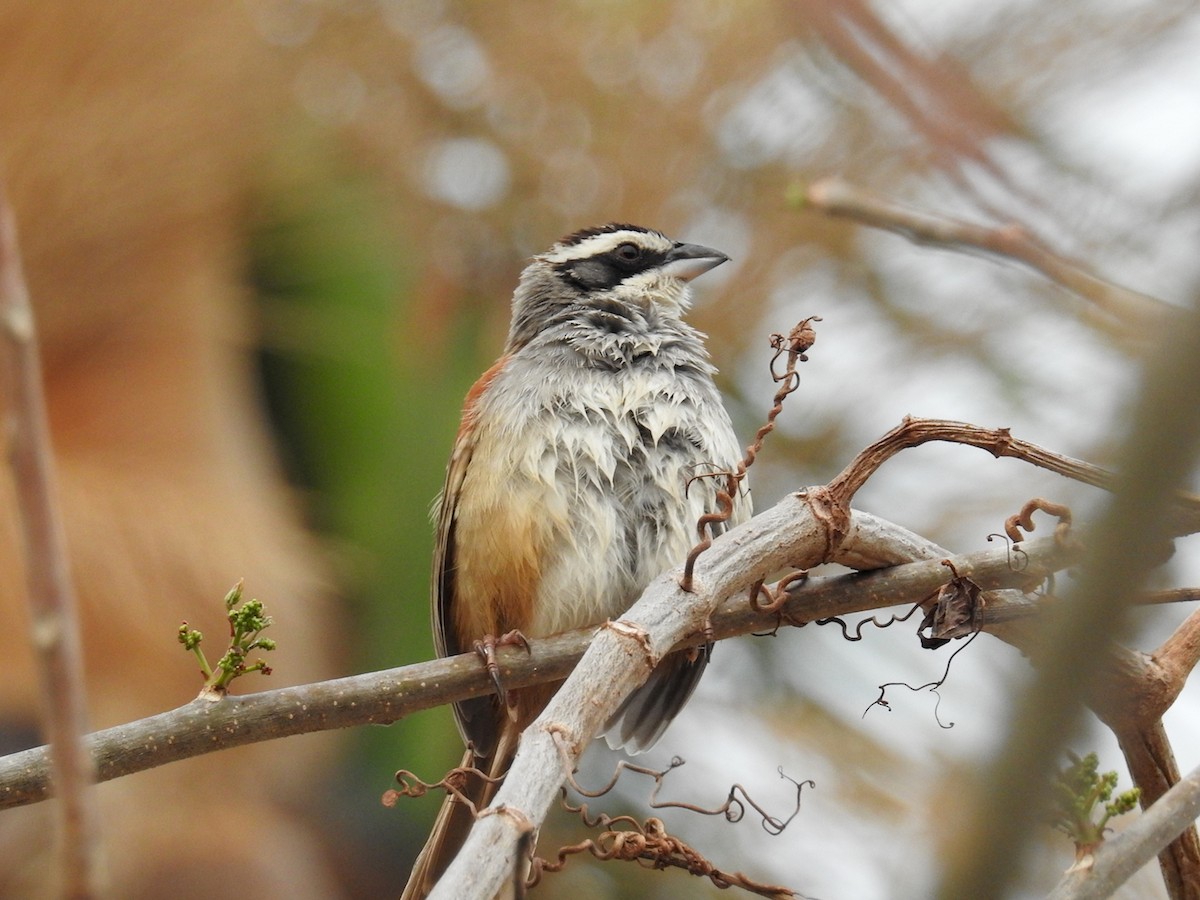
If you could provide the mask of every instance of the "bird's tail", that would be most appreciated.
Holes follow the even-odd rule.
[[[444,801],[426,843],[415,862],[401,900],[424,900],[461,849],[476,818],[476,814],[489,805],[498,787],[498,780],[507,770],[515,754],[519,730],[514,727],[503,727],[493,753],[489,757],[477,758],[471,748],[466,751],[461,764],[462,769],[474,768],[488,777],[482,778],[474,774],[468,777],[461,792],[474,808],[451,792]]]

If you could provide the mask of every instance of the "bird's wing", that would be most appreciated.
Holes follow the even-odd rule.
[[[456,522],[462,487],[476,444],[479,400],[507,363],[507,357],[502,357],[478,379],[467,394],[461,422],[448,465],[445,484],[438,505],[431,585],[431,614],[435,646],[439,656],[449,656],[468,651],[454,627],[454,606],[459,600],[455,588]],[[491,696],[455,703],[456,723],[465,742],[473,743],[478,754],[487,754],[495,740],[496,718],[493,708],[497,703]]]

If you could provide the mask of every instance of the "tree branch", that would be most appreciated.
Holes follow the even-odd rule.
[[[90,786],[93,779],[91,761],[81,740],[87,726],[81,646],[75,596],[71,581],[63,526],[57,510],[53,460],[33,311],[20,262],[15,215],[0,187],[0,327],[6,347],[9,450],[22,538],[28,603],[32,625],[32,640],[39,669],[45,729],[52,749],[54,790],[60,801],[57,808],[64,897],[86,898],[96,894],[99,850],[99,820]]]
[[[1064,477],[1108,491],[1114,490],[1115,478],[1114,473],[1093,464],[1066,456],[1012,436],[1007,428],[989,429],[963,422],[909,417],[863,450],[827,486],[837,503],[848,503],[882,464],[901,451],[932,442],[947,442],[984,449],[997,458],[1015,458]],[[1177,490],[1168,504],[1170,533],[1174,536],[1194,533],[1200,529],[1200,496]]]
[[[1176,309],[1156,298],[1101,279],[1089,272],[1080,264],[1055,254],[1032,236],[1026,229],[1014,223],[995,228],[916,211],[874,194],[837,177],[826,177],[809,184],[803,198],[809,206],[829,215],[849,218],[864,224],[896,233],[918,244],[929,244],[956,251],[985,254],[1021,263],[1090,303],[1124,327],[1121,335],[1128,341],[1150,331],[1156,336],[1170,320]]]
[[[1179,768],[1161,719],[1183,689],[1200,653],[1200,610],[1196,610],[1154,653],[1147,654],[1119,648],[1111,649],[1112,662],[1102,677],[1102,687],[1092,705],[1117,738],[1134,781],[1141,791],[1140,802],[1143,809],[1150,809],[1179,779]],[[1160,865],[1171,897],[1186,897],[1189,884],[1200,891],[1200,839],[1193,824],[1188,826],[1160,855]]]
[[[459,853],[431,894],[431,900],[492,897],[511,880],[523,842],[544,818],[567,774],[563,758],[572,766],[625,697],[640,685],[668,649],[694,638],[721,601],[748,588],[785,565],[808,567],[826,561],[832,545],[835,557],[887,563],[887,557],[910,552],[926,557],[940,548],[880,519],[856,513],[845,521],[828,513],[821,488],[789,497],[774,508],[714,540],[711,550],[697,561],[692,594],[679,588],[680,567],[654,580],[628,614],[598,633],[582,660],[536,721],[524,731],[515,760],[491,806],[483,811]],[[807,587],[799,587],[797,595],[807,595]],[[852,576],[860,586],[867,578]],[[831,529],[839,533],[831,542]]]
[[[1113,483],[1113,497],[1089,536],[1085,559],[1073,591],[1040,623],[1041,649],[1036,658],[1037,679],[1019,696],[1004,750],[979,766],[988,776],[976,782],[969,822],[956,833],[938,897],[1000,897],[1022,868],[1017,864],[1039,812],[1024,791],[1012,791],[1012,784],[1043,784],[1067,736],[1079,720],[1082,702],[1095,702],[1108,646],[1124,632],[1130,598],[1138,593],[1172,533],[1178,487],[1193,469],[1200,444],[1200,416],[1195,411],[1194,385],[1200,382],[1200,309],[1181,315],[1166,344],[1150,366],[1141,393],[1132,407],[1121,457],[1123,464]]]
[[[197,699],[177,709],[92,734],[86,739],[101,782],[211,752],[306,733],[371,724],[391,724],[415,712],[493,692],[493,683],[475,655],[467,654],[389,670],[216,700]],[[917,602],[935,593],[952,575],[937,559],[864,574],[809,578],[776,613],[757,612],[739,596],[724,605],[711,620],[715,639],[771,630],[783,622],[794,623]],[[953,558],[956,567],[986,589],[1015,587],[1070,565],[1075,555],[1049,539],[1026,542],[1023,558],[1014,569],[1011,553],[1002,547]],[[563,679],[571,672],[597,632],[592,627],[530,641],[530,653],[514,649],[500,651],[501,672],[504,683],[514,688]],[[49,755],[44,746],[0,758],[0,809],[40,802],[48,797]],[[1037,605],[1024,599],[997,600],[986,608],[984,625],[1031,613]],[[880,566],[880,537],[850,540]],[[882,521],[862,514],[865,530]],[[886,531],[877,525],[875,535]]]

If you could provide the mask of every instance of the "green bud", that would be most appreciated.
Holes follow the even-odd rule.
[[[225,595],[224,604],[227,610],[231,610],[241,599],[243,591],[244,581],[240,579],[229,592]]]

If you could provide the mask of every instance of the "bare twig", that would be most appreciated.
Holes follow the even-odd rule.
[[[7,348],[7,429],[24,553],[25,574],[32,625],[32,640],[39,666],[46,731],[51,746],[61,852],[64,897],[93,897],[97,889],[99,845],[99,820],[90,786],[93,779],[91,761],[82,742],[86,720],[82,657],[75,595],[71,581],[63,526],[58,514],[51,447],[33,312],[20,261],[15,216],[0,187],[0,330]]]
[[[1111,491],[1116,481],[1113,473],[1092,464],[1056,453],[1026,441],[1014,438],[1007,428],[989,429],[963,422],[905,417],[901,424],[863,450],[828,486],[828,493],[836,503],[848,504],[854,495],[882,464],[902,450],[930,442],[949,442],[981,448],[998,458],[1012,457],[1076,481]],[[1172,493],[1167,521],[1171,535],[1188,534],[1200,530],[1200,496],[1180,491]]]
[[[830,215],[849,218],[870,226],[891,231],[920,244],[932,244],[946,249],[984,254],[1019,262],[1087,301],[1122,325],[1139,330],[1126,335],[1132,337],[1147,331],[1155,332],[1169,320],[1174,308],[1156,298],[1103,280],[1089,272],[1080,264],[1055,254],[1019,225],[1009,224],[998,228],[979,225],[916,211],[874,194],[837,177],[826,177],[809,185],[804,195],[808,205]]]
[[[1161,721],[1162,714],[1171,707],[1200,656],[1200,611],[1196,611],[1152,654],[1137,653],[1115,645],[1100,654],[1103,664],[1100,687],[1090,693],[1091,706],[1116,734],[1133,779],[1141,791],[1142,806],[1147,809],[1179,779],[1179,772]],[[1045,654],[1055,651],[1038,640],[1038,634],[1022,629],[1012,630],[1007,624],[1040,608],[1040,604],[1006,593],[990,593],[978,624],[1025,652],[1038,664]],[[1191,898],[1200,880],[1200,848],[1194,827],[1182,827],[1159,843],[1160,864],[1171,896]],[[838,550],[844,561],[859,566],[867,564],[861,557],[879,554],[875,547],[903,547],[906,554],[931,560],[944,551],[935,545],[921,544],[915,536],[907,543],[894,533],[881,540],[875,530],[883,528],[885,535],[895,527],[862,513],[854,513],[852,528]],[[1047,543],[1023,541],[1010,562],[1018,569],[1029,561],[1032,577],[1044,573],[1040,561]],[[1134,596],[1131,603],[1169,603],[1181,599],[1197,599],[1195,591],[1159,591]],[[1081,557],[1080,545],[1057,534],[1049,541],[1074,558]],[[979,567],[969,574],[985,588],[992,586],[985,570]],[[905,566],[856,577],[887,579],[891,573],[909,570]],[[804,593],[804,587],[788,588],[788,592]],[[1027,550],[1035,551],[1033,557],[1024,557]],[[889,556],[880,562],[895,561]]]
[[[1131,603],[1142,605],[1157,605],[1173,603],[1196,602],[1200,601],[1200,588],[1194,587],[1183,587],[1158,590],[1145,591],[1136,595],[1131,599]]]
[[[1170,671],[1181,687],[1200,660],[1200,610],[1196,610],[1173,632],[1153,654],[1154,661],[1165,670]],[[1170,597],[1177,592],[1162,592],[1164,596]]]

